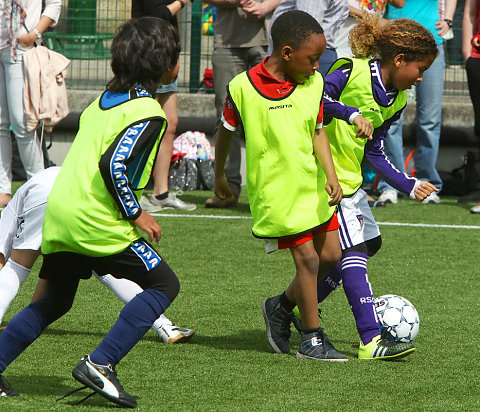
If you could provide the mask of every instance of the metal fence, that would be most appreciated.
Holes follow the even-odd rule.
[[[118,27],[131,16],[131,0],[62,0],[62,13],[57,27],[45,34],[47,45],[71,59],[67,82],[69,88],[84,89],[102,89],[112,75],[109,58],[111,42]],[[213,17],[208,14],[212,12],[211,6],[203,6],[198,0],[186,5],[179,15],[179,22],[182,50],[180,57],[181,67],[178,80],[180,91],[194,93],[198,92],[206,68],[211,68],[211,56],[213,48],[213,31],[210,25]],[[461,23],[463,11],[463,1],[460,0],[455,16],[454,27],[455,38],[445,43],[447,65],[445,77],[445,96],[468,96],[465,72],[461,54]]]
[[[86,89],[102,89],[112,76],[110,65],[110,48],[112,40],[118,27],[125,21],[130,18],[131,10],[131,0],[62,0],[62,13],[57,27],[44,34],[47,46],[71,59],[71,63],[67,76],[67,84],[69,88]],[[180,92],[197,92],[206,68],[211,68],[211,55],[213,47],[213,36],[208,34],[202,34],[202,18],[205,14],[201,2],[188,3],[179,16],[179,21],[182,50],[180,57],[181,68],[178,79]],[[207,28],[208,23],[203,26],[203,30]]]

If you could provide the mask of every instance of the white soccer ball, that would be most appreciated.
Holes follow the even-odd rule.
[[[415,339],[418,333],[420,324],[418,312],[414,306],[406,299],[400,296],[394,295],[384,295],[375,299],[375,306],[382,332],[390,339],[396,342],[403,342],[410,343]]]

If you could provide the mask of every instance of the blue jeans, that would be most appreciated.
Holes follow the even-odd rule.
[[[416,116],[417,120],[416,137],[415,167],[416,171],[415,177],[421,180],[429,181],[441,191],[442,181],[436,169],[436,164],[439,147],[441,128],[441,118],[445,62],[443,45],[439,45],[439,55],[430,67],[424,74],[422,82],[418,83],[416,87]],[[403,115],[400,119],[391,125],[384,145],[385,153],[393,165],[404,173],[402,125]],[[395,189],[382,179],[377,186],[380,192]]]
[[[324,76],[326,75],[331,66],[337,59],[337,53],[335,49],[331,49],[327,48],[320,58],[319,61],[319,67],[318,71]]]

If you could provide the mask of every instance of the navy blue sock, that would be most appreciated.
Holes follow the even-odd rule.
[[[12,362],[32,343],[40,336],[44,329],[48,326],[48,322],[40,312],[36,303],[32,303],[14,316],[8,324],[8,326],[0,336],[0,373],[2,373],[7,367]]]
[[[102,341],[90,355],[91,361],[99,365],[116,364],[123,358],[148,330],[156,319],[167,309],[171,302],[167,296],[161,292],[151,289],[147,289],[137,295],[128,302],[122,310],[116,322]]]
[[[341,260],[323,276],[323,278],[318,280],[317,285],[317,297],[319,303],[323,302],[329,295],[339,287],[342,282],[342,275],[341,268],[342,264]]]

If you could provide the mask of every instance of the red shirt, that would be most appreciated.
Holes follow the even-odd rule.
[[[296,83],[289,80],[281,81],[272,76],[266,69],[265,64],[269,57],[266,57],[263,62],[251,68],[248,73],[256,88],[264,95],[271,98],[278,98],[289,93]],[[239,127],[240,121],[232,103],[231,97],[227,94],[223,108],[222,121],[225,128],[232,131]],[[322,101],[317,119],[317,129],[322,127],[323,119],[323,98]]]
[[[474,25],[473,30],[473,36],[479,38],[480,36],[480,4],[477,0],[476,9],[476,16]],[[472,47],[470,57],[475,58],[480,58],[480,47],[473,47],[473,44]]]

